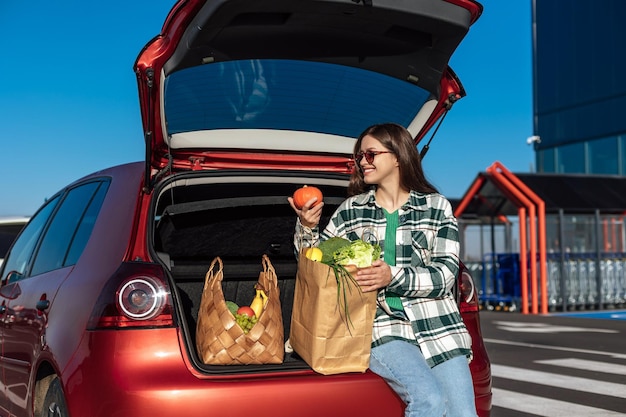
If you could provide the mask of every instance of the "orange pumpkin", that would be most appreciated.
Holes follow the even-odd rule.
[[[323,195],[321,191],[317,187],[304,185],[304,186],[296,190],[293,195],[294,204],[298,209],[302,209],[303,206],[310,200],[315,197],[317,197],[317,201],[312,205],[312,207],[320,203],[323,199]]]

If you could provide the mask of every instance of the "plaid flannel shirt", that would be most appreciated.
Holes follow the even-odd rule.
[[[393,340],[403,340],[419,346],[425,358],[431,367],[457,356],[463,355],[471,359],[471,338],[462,320],[452,293],[459,267],[458,257],[459,249],[458,226],[449,201],[439,194],[423,194],[412,191],[407,202],[399,210],[399,224],[396,235],[396,266],[391,266],[392,280],[388,287],[378,291],[378,306],[373,328],[372,347]],[[309,229],[297,222],[294,240],[297,250],[302,242],[309,246],[316,246],[320,240],[325,240],[333,236],[339,236],[351,240],[361,239],[371,241],[372,237],[383,247],[386,223],[383,209],[375,202],[374,189],[366,193],[350,197],[341,204],[332,216],[326,229],[320,234],[318,228]],[[385,301],[385,290],[391,291],[399,296],[404,308],[404,312],[392,311]]]

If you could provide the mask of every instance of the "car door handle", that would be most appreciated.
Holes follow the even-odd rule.
[[[50,304],[50,301],[48,300],[41,300],[37,302],[36,307],[37,310],[42,312],[48,309]]]

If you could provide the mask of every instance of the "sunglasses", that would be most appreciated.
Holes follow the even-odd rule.
[[[376,155],[387,153],[394,153],[390,151],[364,151],[366,152],[361,151],[355,155],[355,159],[356,163],[360,165],[362,159],[363,159],[364,156],[367,162],[367,163],[372,164]]]

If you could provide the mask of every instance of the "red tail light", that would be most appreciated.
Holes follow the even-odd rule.
[[[121,265],[105,286],[92,312],[88,325],[88,330],[119,328],[135,328],[140,327],[149,328],[174,326],[173,311],[169,287],[166,283],[163,269],[158,265],[149,263],[129,262]]]
[[[473,312],[479,310],[478,298],[473,278],[465,266],[461,263],[458,280],[458,288],[459,292],[458,296],[459,300],[459,308],[461,312]]]

